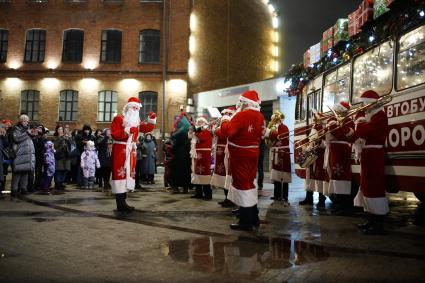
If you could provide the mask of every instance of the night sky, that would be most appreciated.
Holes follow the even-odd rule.
[[[362,0],[275,0],[271,1],[279,12],[280,17],[281,43],[281,48],[280,52],[282,60],[281,63],[282,66],[281,73],[285,74],[290,65],[302,62],[304,52],[311,46],[317,43],[321,40],[322,34],[325,30],[335,24],[337,18],[347,18],[349,13],[353,12],[360,4]]]

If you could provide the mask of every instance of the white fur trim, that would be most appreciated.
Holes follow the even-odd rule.
[[[191,176],[191,180],[192,184],[199,185],[206,185],[210,184],[211,180],[211,175],[203,175],[193,174],[192,172]]]
[[[239,98],[240,101],[246,102],[251,105],[255,106],[259,106],[261,102],[261,100],[260,100],[257,102],[256,102],[245,97],[241,95]]]
[[[291,173],[287,172],[277,171],[279,170],[272,169],[271,172],[271,180],[274,181],[286,183],[291,183]]]
[[[329,185],[329,191],[333,192],[332,193],[344,195],[350,195],[351,193],[351,181],[341,180],[330,180]]]
[[[132,127],[125,127],[124,130],[129,136],[130,133],[130,128]]]
[[[357,195],[354,200],[354,205],[356,206],[363,207],[365,211],[369,212],[376,215],[385,215],[389,213],[389,206],[387,197],[369,198],[364,196],[360,188],[359,191]]]
[[[196,120],[196,125],[198,125],[198,123],[202,122],[206,124],[208,124],[207,118],[206,120],[204,117],[198,117]]]
[[[224,115],[221,117],[221,121],[229,121],[231,118],[232,117],[228,115]]]
[[[337,124],[337,121],[333,120],[329,120],[331,121],[327,122],[326,126],[329,126],[327,127]]]
[[[135,180],[133,179],[131,179],[129,183],[128,183],[126,179],[121,179],[123,180],[111,180],[110,183],[113,195],[114,194],[118,194],[134,191],[135,184]]]
[[[251,207],[257,204],[258,202],[258,190],[257,188],[253,188],[248,190],[239,190],[235,188],[231,185],[228,194],[228,199],[230,200],[239,206],[244,207]]]
[[[312,192],[314,192],[314,180],[309,178],[307,179],[305,179],[305,191]]]
[[[232,182],[232,176],[230,175],[226,175],[225,185],[224,189],[227,190],[229,190],[231,186]]]
[[[315,191],[319,193],[323,193],[323,183],[325,183],[321,180],[314,180],[314,185]]]
[[[224,190],[226,181],[226,176],[219,175],[214,173],[211,179],[211,185],[219,188],[223,188]]]
[[[323,181],[323,194],[327,196],[330,196],[331,193],[329,191],[329,182]]]
[[[154,124],[155,126],[157,119],[158,118],[153,119],[147,118],[147,122],[150,124]]]

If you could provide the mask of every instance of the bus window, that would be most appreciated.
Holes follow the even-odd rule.
[[[397,89],[400,90],[424,83],[425,79],[425,26],[422,26],[402,36],[399,42],[400,50],[398,55],[397,70]]]
[[[327,112],[333,105],[338,103],[342,101],[349,101],[350,81],[350,64],[345,64],[334,71],[326,75],[325,80],[325,85],[323,91],[323,112]]]
[[[393,66],[393,47],[394,45],[392,41],[387,41],[372,49],[355,59],[353,71],[353,103],[357,103],[361,94],[368,90],[375,90],[380,96],[389,94],[392,88]]]
[[[301,96],[300,107],[300,115],[299,117],[302,121],[306,119],[307,105],[307,88],[305,87],[300,95]]]
[[[309,107],[309,111],[308,118],[311,118],[313,114],[313,110],[316,111],[321,111],[320,106],[321,108],[320,101],[320,90],[316,90],[308,95],[309,103],[308,101]]]

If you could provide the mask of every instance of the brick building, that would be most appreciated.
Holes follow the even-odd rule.
[[[274,73],[270,68],[272,42],[270,34],[272,22],[263,0],[211,0],[207,1],[193,0],[167,0],[163,1],[133,0],[0,0],[0,118],[15,119],[22,112],[28,113],[31,119],[39,121],[51,129],[58,123],[69,123],[73,129],[89,122],[94,128],[106,128],[116,113],[120,113],[129,96],[139,96],[144,106],[141,114],[144,119],[149,110],[158,112],[157,132],[164,127],[166,133],[172,129],[174,118],[186,104],[187,99],[192,93],[213,88],[233,85],[272,77]],[[259,20],[259,27],[245,24],[244,20],[255,15]],[[193,23],[195,16],[198,27],[194,28]],[[194,51],[194,40],[199,48]],[[165,86],[165,101],[163,101],[163,90]],[[247,45],[247,41],[256,43]]]

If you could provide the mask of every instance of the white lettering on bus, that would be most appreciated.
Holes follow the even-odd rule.
[[[407,127],[402,127],[401,130],[401,145],[404,147],[406,145],[406,141],[408,141],[410,139],[411,133],[409,128]]]
[[[423,126],[424,125],[418,125],[413,129],[412,133],[412,137],[415,144],[415,145],[419,145],[418,146],[423,144],[425,140],[425,130]],[[418,132],[420,136],[419,138],[418,136]]]
[[[401,113],[404,115],[408,114],[409,110],[409,105],[407,101],[404,101],[401,105]]]
[[[396,118],[398,115],[398,109],[400,105],[399,103],[395,104],[394,103],[395,113]]]
[[[425,107],[425,97],[421,97],[420,99],[419,97],[420,106],[420,110],[418,111],[424,111]]]
[[[397,130],[397,129],[394,128],[390,130],[389,135],[389,142],[392,148],[393,147],[397,147],[397,146],[399,143],[399,134]]]
[[[391,118],[393,115],[393,107],[394,106],[390,105],[386,108],[386,113],[388,118]]]
[[[411,113],[414,113],[418,111],[417,99],[413,99],[411,102]]]

